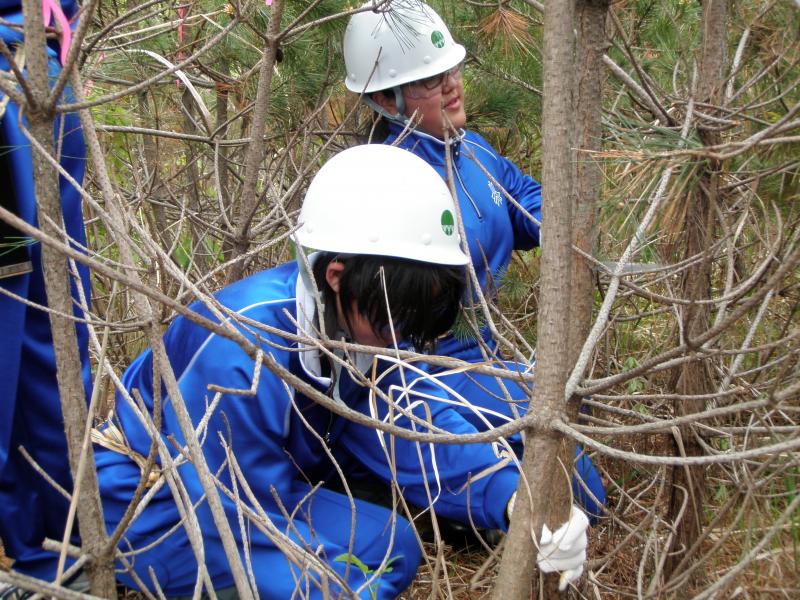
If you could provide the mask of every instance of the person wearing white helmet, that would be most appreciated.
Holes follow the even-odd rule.
[[[364,95],[364,101],[385,117],[402,125],[408,124],[411,117],[416,117],[420,129],[440,140],[444,139],[445,128],[450,130],[450,135],[456,135],[467,124],[461,82],[466,49],[454,41],[446,25],[434,10],[417,0],[394,0],[390,2],[368,2],[362,8],[378,5],[379,9],[357,13],[349,20],[344,39],[344,54],[347,73],[344,81],[348,90]]]
[[[409,367],[392,367],[393,353],[378,350],[403,339],[425,349],[453,325],[464,291],[464,265],[469,261],[460,244],[453,200],[440,176],[422,160],[401,149],[379,145],[351,147],[330,159],[313,179],[306,193],[294,235],[299,253],[310,250],[308,271],[303,259],[255,274],[222,289],[210,300],[196,302],[172,322],[162,338],[183,399],[196,428],[203,421],[202,452],[212,473],[219,477],[220,497],[240,553],[252,567],[252,580],[261,598],[331,597],[346,589],[363,598],[394,598],[413,581],[421,556],[420,544],[409,522],[392,510],[316,485],[333,471],[327,457],[331,447],[344,447],[365,458],[362,466],[387,484],[394,480],[409,500],[419,505],[435,493],[437,506],[466,520],[468,512],[480,527],[505,528],[508,504],[519,480],[516,466],[500,459],[493,444],[450,445],[418,444],[345,420],[309,398],[311,388],[362,413],[419,431],[448,430],[475,432],[445,400],[443,392]],[[118,528],[135,497],[137,513],[118,544],[132,571],[121,570],[118,579],[137,590],[157,580],[160,589],[149,591],[172,598],[190,597],[198,580],[198,567],[160,457],[148,471],[146,457],[155,450],[143,413],[161,430],[162,449],[178,459],[184,440],[169,396],[154,373],[154,357],[148,349],[125,370],[113,417],[95,432],[97,470],[108,531]],[[182,509],[195,503],[208,577],[219,596],[231,597],[234,580],[195,467],[185,461],[174,473],[186,491]],[[293,386],[265,366],[258,370],[252,355],[221,329],[231,328],[264,351],[264,364],[282,368],[295,378]],[[332,339],[379,347],[371,354],[321,351],[322,329]],[[396,402],[390,404],[365,384],[373,377],[380,378],[380,388]],[[241,476],[233,487],[229,451]],[[388,439],[395,456],[390,465],[385,454]],[[246,508],[238,512],[234,489]],[[400,410],[413,411],[414,424]]]
[[[535,180],[522,174],[516,165],[501,156],[478,134],[465,130],[466,120],[462,71],[466,49],[454,41],[446,25],[432,8],[416,0],[392,0],[378,3],[379,9],[367,10],[373,3],[364,4],[363,11],[352,16],[346,29],[343,46],[346,69],[345,85],[350,91],[363,94],[362,99],[388,122],[388,136],[381,142],[404,148],[426,161],[447,181],[446,154],[451,154],[454,182],[468,249],[483,293],[491,298],[509,263],[513,249],[529,249],[539,245],[539,221],[541,217],[541,188]],[[483,360],[480,344],[493,353],[497,345],[486,328],[482,333],[482,344],[476,339],[457,339],[451,336],[440,342],[437,352],[470,360]]]
[[[531,249],[539,244],[539,221],[541,217],[541,187],[535,180],[521,173],[518,167],[498,153],[479,134],[464,129],[467,119],[464,106],[463,65],[467,50],[454,40],[446,25],[432,8],[416,0],[392,0],[378,4],[377,10],[367,10],[373,3],[363,5],[364,11],[352,15],[346,29],[343,46],[346,69],[345,85],[351,91],[362,94],[362,99],[378,113],[388,126],[386,138],[379,141],[406,149],[426,161],[447,181],[451,174],[447,172],[447,153],[451,158],[452,176],[468,249],[482,293],[489,298],[493,297],[515,249]],[[473,362],[498,359],[497,344],[485,326],[478,335],[447,336],[439,341],[435,352]],[[447,382],[466,395],[481,398],[486,409],[507,415],[511,412],[493,378],[476,376],[478,383],[464,374],[450,377]],[[521,401],[528,396],[526,391],[515,388],[521,395],[513,397]],[[491,393],[479,393],[486,384]],[[474,303],[474,293],[467,303]]]
[[[358,94],[385,121],[383,143],[402,147],[429,163],[445,181],[449,179],[446,154],[450,155],[453,180],[469,253],[483,294],[492,298],[515,249],[526,250],[539,245],[541,213],[541,186],[498,152],[479,134],[464,129],[467,123],[463,79],[465,48],[454,40],[446,24],[432,8],[416,0],[390,0],[386,2],[368,2],[349,21],[343,40],[347,89]],[[530,392],[507,380],[503,390],[495,378],[475,373],[459,372],[439,378],[473,405],[462,410],[463,417],[479,429],[504,423],[515,416],[512,404],[524,412]],[[517,370],[528,370],[528,365],[504,362],[487,326],[476,336],[450,334],[440,339],[434,352],[474,363],[496,362]],[[603,483],[591,460],[577,448],[573,490],[576,500],[593,519],[599,516],[606,498]],[[509,441],[521,457],[523,440],[517,435]],[[514,403],[507,401],[506,389]]]

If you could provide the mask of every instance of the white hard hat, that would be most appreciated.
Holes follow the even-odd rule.
[[[322,167],[313,179],[305,196],[298,221],[299,227],[294,235],[297,244],[311,249],[348,254],[383,255],[445,265],[464,265],[470,260],[460,247],[460,238],[455,221],[455,207],[447,185],[434,169],[423,160],[410,152],[389,145],[372,144],[352,147],[337,154]]]
[[[388,5],[384,5],[377,11],[360,12],[351,17],[344,36],[343,49],[347,72],[345,80],[346,87],[351,91],[368,93],[388,89],[441,73],[452,68],[462,61],[466,54],[465,48],[454,41],[446,25],[435,11],[425,4],[416,0],[393,0]],[[372,1],[363,6],[372,6]]]

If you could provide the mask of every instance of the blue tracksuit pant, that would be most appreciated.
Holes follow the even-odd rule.
[[[361,587],[360,598],[386,600],[396,598],[414,579],[421,557],[418,541],[408,521],[385,508],[355,498],[353,506],[345,495],[321,487],[307,497],[311,487],[301,484],[294,498],[281,495],[285,509],[294,515],[290,525],[276,507],[263,506],[276,528],[301,547],[311,550],[319,559],[332,567],[353,592]],[[342,588],[332,578],[325,582],[307,565],[293,563],[278,546],[261,531],[247,524],[248,543],[243,543],[238,529],[234,529],[243,564],[252,563],[256,586],[262,599],[273,599],[337,597]],[[136,551],[128,557],[139,577],[152,589],[150,569],[167,597],[191,596],[197,578],[197,564],[184,529],[179,527],[155,546],[149,518],[144,516],[141,534],[137,530],[137,521],[126,534],[121,549],[151,547],[143,552]],[[225,589],[234,585],[222,544],[207,507],[204,503],[197,511],[203,534],[205,562],[215,589]],[[132,481],[139,469],[125,457],[98,447],[97,459],[103,470],[102,487],[106,489],[114,486],[114,481]],[[104,514],[108,522],[119,522],[128,503],[111,501],[112,492],[104,492]],[[174,506],[166,486],[158,494],[164,500],[162,513],[174,513]],[[118,574],[118,581],[134,589],[139,587],[130,575],[121,570]],[[352,549],[349,554],[358,560],[346,559],[352,529],[354,533]],[[161,500],[156,499],[148,511],[158,510]],[[365,573],[356,565],[358,561],[370,571]],[[382,571],[379,567],[385,560],[387,565]],[[229,515],[231,523],[235,523],[235,515]],[[242,551],[247,546],[249,557]],[[328,596],[322,592],[327,586]]]

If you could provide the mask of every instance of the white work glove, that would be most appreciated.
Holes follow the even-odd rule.
[[[588,543],[587,531],[589,524],[588,518],[581,509],[572,505],[569,520],[560,526],[553,534],[545,524],[543,528],[537,558],[537,563],[540,570],[545,573],[561,572],[559,583],[559,590],[564,591],[569,583],[576,581],[582,574],[587,557],[586,550]]]
[[[507,522],[510,524],[514,506],[517,494],[516,490],[512,495],[508,503],[506,508],[506,512]]]

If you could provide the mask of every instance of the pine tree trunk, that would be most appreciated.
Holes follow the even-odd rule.
[[[270,8],[270,17],[267,34],[268,43],[265,48],[262,61],[251,129],[251,141],[246,152],[245,163],[244,181],[240,197],[234,235],[232,257],[237,258],[246,253],[250,242],[249,235],[250,225],[258,207],[258,194],[257,187],[259,171],[264,157],[264,146],[262,141],[266,127],[266,118],[273,71],[278,54],[278,35],[280,31],[280,24],[283,11],[284,0],[274,0]],[[241,260],[232,265],[228,273],[227,283],[240,279],[244,271],[244,265]]]
[[[602,58],[607,44],[605,26],[609,0],[576,0],[576,16],[578,27],[577,49],[578,71],[576,112],[577,118],[577,133],[576,195],[573,216],[573,244],[591,255],[595,254],[597,243],[596,223],[602,186],[602,169],[592,153],[583,151],[598,151],[602,149],[602,116],[601,112],[604,72]],[[593,284],[591,267],[579,253],[572,253],[572,302],[570,318],[569,345],[571,362],[575,361],[591,328],[593,301]]]
[[[532,542],[531,531],[539,538],[545,523],[553,530],[568,518],[570,509],[570,480],[561,465],[571,465],[574,457],[574,443],[551,429],[551,423],[562,416],[565,410],[565,388],[570,362],[568,345],[564,343],[568,336],[570,311],[571,227],[574,158],[573,147],[573,80],[564,74],[574,73],[573,0],[551,0],[545,6],[544,21],[543,170],[543,227],[536,381],[533,400],[529,409],[536,417],[533,426],[526,430],[526,444],[522,465],[524,476],[520,481],[517,498],[493,596],[497,600],[522,600],[530,597],[536,552]],[[543,598],[557,597],[558,575],[541,578]]]
[[[161,185],[159,167],[159,157],[158,138],[150,135],[142,135],[142,146],[148,178],[149,190],[159,190]],[[172,239],[170,223],[163,205],[163,199],[157,195],[152,198],[152,209],[155,220],[154,234],[160,241],[163,247],[169,248],[172,244]],[[148,95],[151,91],[145,90],[137,94],[138,107],[141,117],[149,116],[151,112],[148,100]],[[146,119],[142,118],[141,127],[148,127],[149,123]]]
[[[712,288],[709,249],[714,236],[714,205],[719,199],[719,161],[708,160],[698,186],[689,203],[684,228],[686,233],[685,258],[700,254],[705,255],[704,259],[688,269],[682,282],[683,297],[696,303],[711,298]],[[675,524],[675,533],[665,565],[665,576],[668,580],[686,549],[694,544],[702,528],[706,476],[704,467],[674,467],[672,475],[672,487],[668,519]],[[697,101],[717,106],[722,97],[726,34],[726,0],[706,0],[703,5],[703,32],[698,81]],[[711,393],[714,389],[713,377],[704,361],[693,361],[684,365],[678,375],[675,393],[690,396]],[[693,304],[686,307],[682,316],[683,332],[689,342],[708,329],[710,312],[707,304]],[[679,428],[679,438],[675,439],[675,454],[700,455],[704,452],[691,425]],[[699,412],[706,408],[703,399],[677,400],[675,410],[677,416]],[[701,122],[698,127],[700,137],[707,146],[720,143],[719,132],[705,128]],[[704,107],[703,112],[714,112]]]
[[[229,169],[229,152],[227,147],[221,144],[215,148],[216,173],[218,173],[217,188],[220,205],[225,213],[231,219],[231,201]],[[216,100],[215,111],[215,129],[219,130],[229,119],[229,84],[222,82],[217,82],[215,89]],[[233,248],[229,237],[225,237],[222,241],[222,251],[225,261],[230,257]],[[223,57],[217,67],[225,75],[229,75],[229,61]],[[218,137],[223,137],[230,126],[227,126],[218,133]]]
[[[79,488],[77,507],[78,522],[84,551],[92,557],[87,569],[90,577],[92,594],[106,598],[116,597],[113,562],[108,560],[104,552],[106,534],[91,445],[84,450],[83,446],[88,417],[77,336],[74,324],[69,315],[73,315],[73,301],[71,293],[68,259],[46,244],[42,244],[42,266],[50,317],[58,386],[69,453],[69,460],[75,488]],[[55,113],[42,111],[49,95],[48,61],[45,49],[45,35],[40,2],[36,0],[23,0],[25,44],[28,77],[27,81],[35,106],[28,106],[26,111],[31,135],[51,156],[55,156],[53,135]],[[58,172],[40,152],[34,149],[32,155],[34,186],[37,202],[37,216],[41,231],[49,237],[63,241],[67,239],[63,226]],[[86,467],[78,478],[78,464],[83,453]]]
[[[185,145],[185,158],[187,166],[186,171],[188,197],[190,204],[190,213],[202,214],[201,181],[200,175],[197,165],[197,153],[192,142],[187,141]],[[190,218],[188,224],[189,241],[187,243],[187,250],[197,270],[201,273],[206,273],[208,265],[207,247],[201,231],[197,226],[195,220]],[[187,87],[183,93],[181,99],[184,115],[184,126],[186,131],[195,131],[195,124],[193,117],[196,111],[193,98]],[[181,236],[182,232],[178,231],[177,235]]]

